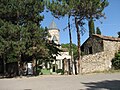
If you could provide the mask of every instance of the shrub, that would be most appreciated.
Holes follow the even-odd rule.
[[[115,54],[115,57],[112,61],[112,65],[114,69],[120,69],[120,50],[119,52]]]
[[[63,74],[65,72],[61,69],[57,69],[56,72],[56,73],[60,73]]]
[[[45,68],[46,69],[41,69],[41,73],[44,75],[50,75],[50,70],[49,70]]]

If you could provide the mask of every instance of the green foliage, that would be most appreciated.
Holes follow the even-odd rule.
[[[70,45],[68,44],[61,44],[62,48],[67,48],[69,51]]]
[[[118,32],[118,38],[120,38],[120,32]]]
[[[62,52],[61,51],[59,48],[60,45],[59,45],[55,43],[53,42],[55,41],[48,41],[48,43],[46,43],[46,47],[48,52],[48,54],[46,58],[46,60],[52,60],[50,61],[57,59],[52,55],[56,55],[56,56],[60,53],[58,52]]]
[[[0,5],[2,8],[0,8],[0,13],[1,11],[0,16],[0,18],[5,20],[8,21],[13,22],[11,23],[22,25],[28,22],[29,21],[31,21],[37,24],[38,26],[39,24],[39,23],[43,18],[44,17],[40,15],[41,11],[42,13],[44,9],[44,5],[43,0],[24,0],[26,1],[20,0],[1,0]]]
[[[41,69],[41,73],[44,75],[50,75],[50,70],[46,69]]]
[[[120,69],[120,50],[119,52],[115,54],[115,57],[112,61],[112,65],[114,68],[115,69]]]
[[[102,35],[101,34],[101,32],[98,26],[96,29],[96,34]]]
[[[95,34],[94,21],[91,19],[89,22],[89,36],[93,36],[91,35]]]
[[[47,7],[51,12],[52,10],[52,14],[57,16],[62,15],[63,15],[63,16],[67,14],[71,14],[73,16],[77,15],[78,17],[80,16],[84,16],[90,19],[93,18],[99,19],[99,18],[103,16],[102,12],[107,5],[108,7],[108,3],[107,0],[53,0],[51,1],[47,1]]]
[[[17,25],[13,25],[12,23],[4,21],[0,19],[0,24],[1,22],[0,29],[0,53],[1,59],[2,57],[5,61],[6,59],[6,62],[14,62],[18,60],[16,59],[18,59],[21,47],[20,44],[21,46],[20,37],[20,29]]]
[[[47,7],[51,12],[54,17],[59,18],[65,16],[67,13],[68,15],[68,10],[70,10],[68,6],[64,0],[59,1],[61,0],[51,0],[53,1],[48,0],[46,4]]]
[[[39,28],[39,23],[43,18],[44,17],[39,14],[42,12],[43,12],[44,8],[41,0],[40,1],[30,0],[24,1],[18,0],[20,1],[12,0],[2,0],[0,4],[0,6],[3,8],[0,8],[0,39],[0,56],[7,62],[11,62],[20,60],[21,53],[29,56],[34,56],[36,52],[39,53],[44,50],[41,43],[43,40],[39,38],[42,37],[44,38],[42,34],[43,30]],[[37,48],[37,50],[33,50],[33,46]]]
[[[81,30],[81,32],[85,31],[84,27],[83,27],[85,23],[85,20],[89,20],[90,22],[89,21],[90,25],[89,23],[90,29],[90,34],[94,34],[95,32],[94,28],[94,24],[93,20],[96,19],[101,19],[99,18],[104,17],[103,11],[108,5],[109,4],[107,0],[53,0],[51,1],[47,1],[46,5],[49,10],[51,11],[54,16],[55,17],[57,18],[62,17],[66,15],[68,16],[72,16],[72,18],[74,18],[76,22],[75,21],[75,26],[77,26],[76,28],[77,32],[78,42],[80,41],[80,37],[79,36]],[[80,27],[80,31],[79,29]],[[80,46],[79,44],[78,46]]]
[[[47,28],[45,28],[45,29],[40,26],[40,22],[43,20],[43,16],[41,14],[44,10],[44,4],[43,0],[27,0],[23,1],[19,0],[2,0],[0,3],[1,8],[0,9],[0,47],[0,57],[7,62],[12,62],[17,61],[22,59],[26,60],[28,59],[45,60],[52,56],[54,54],[52,53],[57,53],[57,49],[58,50],[55,44],[51,43],[49,48],[49,43],[47,39],[48,33]],[[52,50],[51,52],[51,48],[53,48]]]
[[[77,46],[74,44],[72,44],[73,57],[75,60],[77,59],[78,55],[77,50]],[[67,44],[61,44],[62,48],[67,48],[69,51],[70,54],[70,44],[69,43]]]
[[[57,68],[56,73],[61,73],[63,75],[64,74],[64,70],[62,69],[58,69]]]
[[[79,63],[80,64],[80,52],[81,54],[80,47],[80,31],[83,32],[85,31],[84,24],[85,26],[85,20],[96,19],[101,19],[99,18],[104,17],[104,14],[102,12],[107,5],[108,7],[108,3],[107,0],[52,0],[52,1],[50,0],[50,2],[47,2],[47,8],[51,11],[54,16],[58,18],[62,16],[69,15],[67,16],[72,16],[74,19],[75,26],[76,28],[77,35],[78,51],[77,49],[78,53],[78,57]],[[78,70],[80,73],[80,66],[79,64],[78,67],[79,70]]]

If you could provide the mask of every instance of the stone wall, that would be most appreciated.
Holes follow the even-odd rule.
[[[109,51],[113,53],[117,52],[120,48],[120,41],[111,41],[103,40],[104,47],[104,51],[107,52]]]
[[[89,73],[97,71],[102,71],[107,70],[111,68],[111,61],[114,57],[115,53],[119,50],[120,46],[120,42],[113,41],[109,41],[103,40],[104,47],[104,51],[103,52],[99,52],[95,54],[86,55],[82,57],[81,64],[81,69],[82,73]]]
[[[81,48],[82,52],[84,52],[85,55],[91,54],[95,54],[95,53],[103,51],[103,40],[99,38],[95,37],[89,37],[91,38],[87,38],[89,39],[83,44]]]

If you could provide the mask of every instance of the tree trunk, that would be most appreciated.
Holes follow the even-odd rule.
[[[35,61],[36,66],[35,64],[36,68],[35,67],[36,70],[36,77],[38,75],[37,68],[37,59],[35,59],[36,63]]]
[[[81,59],[81,55],[80,42],[80,32],[77,20],[76,16],[75,18],[75,23],[77,35],[77,39],[78,47],[78,74],[80,74],[81,68],[80,70],[80,66],[81,62],[80,64]]]
[[[2,54],[3,64],[3,71],[5,77],[6,75],[6,55],[4,54]],[[5,53],[5,50],[4,51]]]
[[[69,33],[70,45],[70,52],[71,58],[70,63],[69,74],[72,75],[73,73],[73,60],[72,47],[72,38],[70,26],[70,14],[68,17],[68,25]]]
[[[4,65],[4,76],[6,76],[6,63],[5,59],[3,59]]]

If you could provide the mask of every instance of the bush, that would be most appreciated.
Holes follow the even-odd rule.
[[[120,50],[119,52],[115,54],[115,57],[112,61],[112,65],[114,69],[120,69]]]
[[[44,75],[50,75],[50,70],[45,68],[46,69],[41,69],[41,73]]]
[[[56,73],[60,73],[63,74],[65,72],[61,69],[57,69],[56,72]]]

